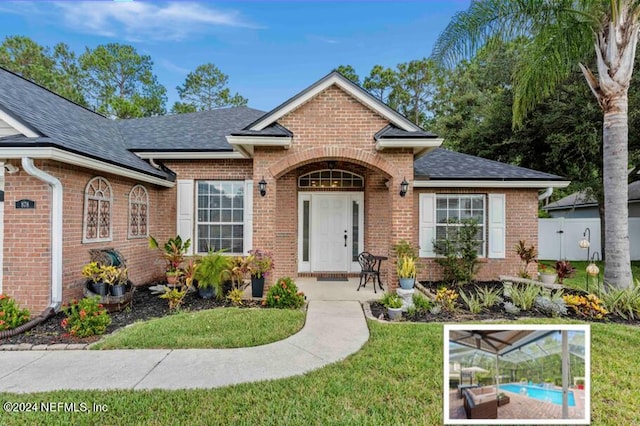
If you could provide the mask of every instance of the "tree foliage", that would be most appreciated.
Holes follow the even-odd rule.
[[[355,84],[360,85],[360,78],[353,66],[349,65],[339,65],[338,67],[333,70],[337,71],[348,79],[355,83]]]
[[[532,0],[511,1],[503,0],[487,0],[480,2],[472,2],[467,10],[456,14],[437,40],[432,57],[440,64],[452,66],[461,59],[474,57],[482,47],[493,48],[497,41],[506,42],[525,36],[527,41],[523,46],[515,67],[513,83],[514,100],[512,109],[514,126],[519,127],[538,105],[557,92],[559,86],[579,67],[604,114],[602,143],[604,202],[600,207],[605,208],[605,281],[616,287],[628,287],[631,282],[630,254],[628,232],[627,182],[628,156],[628,95],[634,63],[639,28],[640,4],[633,0],[583,1],[562,0],[551,2]],[[597,75],[583,62],[586,58],[593,58]]]
[[[54,46],[53,53],[49,48],[40,45],[28,37],[20,36],[7,36],[0,45],[0,66],[1,66],[56,93],[82,105],[87,105],[81,89],[82,74],[78,66],[77,58],[65,43],[59,43]]]
[[[139,54],[134,47],[115,43],[110,43],[105,45],[100,45],[92,50],[88,48],[79,58],[81,68],[86,74],[84,81],[84,86],[89,105],[100,113],[113,118],[128,118],[161,115],[165,113],[166,95],[166,89],[158,82],[157,77],[152,73],[153,62],[150,56]]]
[[[211,110],[217,108],[231,106],[246,106],[248,100],[237,93],[231,95],[230,90],[227,86],[228,82],[228,76],[211,63],[207,63],[197,67],[196,70],[188,74],[183,85],[176,87],[181,101],[175,103],[172,109],[172,113],[180,113]]]

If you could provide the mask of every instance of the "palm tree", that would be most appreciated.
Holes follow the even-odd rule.
[[[627,288],[632,282],[628,230],[628,197],[627,193],[628,147],[628,91],[632,74],[638,36],[640,6],[637,0],[485,0],[472,2],[468,10],[457,13],[436,42],[432,58],[441,65],[452,66],[460,59],[474,55],[481,47],[488,46],[497,41],[509,41],[524,35],[527,41],[513,77],[514,91],[513,124],[520,127],[525,116],[543,99],[553,93],[556,88],[578,65],[603,111],[603,175],[605,215],[605,282],[618,288]],[[592,58],[595,46],[596,74],[580,62],[586,58]]]

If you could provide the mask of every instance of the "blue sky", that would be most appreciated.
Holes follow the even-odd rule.
[[[351,64],[363,79],[376,63],[391,68],[400,63],[429,56],[435,40],[455,13],[468,7],[469,0],[419,1],[332,1],[310,2],[306,1],[186,2],[110,1],[78,2],[0,2],[0,39],[10,35],[25,35],[48,47],[60,42],[66,43],[77,53],[84,51],[85,46],[94,47],[100,44],[115,42],[133,45],[141,53],[150,55],[154,62],[154,71],[160,82],[167,88],[168,110],[177,99],[176,86],[183,83],[187,73],[203,63],[212,62],[228,75],[230,89],[248,98],[250,107],[265,110],[271,109],[322,77],[340,64]]]

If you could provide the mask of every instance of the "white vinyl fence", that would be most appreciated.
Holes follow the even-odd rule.
[[[596,218],[577,218],[573,219],[561,218],[552,218],[548,219],[539,219],[538,244],[539,258],[545,260],[549,259],[586,260],[588,251],[579,247],[579,242],[583,237],[585,230],[589,228],[591,237],[590,252],[592,257],[595,250],[602,255],[602,249],[600,240],[600,220]],[[631,255],[631,260],[640,260],[640,218],[629,218],[629,232]]]

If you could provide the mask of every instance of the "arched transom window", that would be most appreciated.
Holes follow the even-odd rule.
[[[301,188],[363,188],[364,184],[364,180],[362,176],[343,170],[329,169],[310,172],[299,177],[298,186]]]
[[[145,187],[141,185],[134,186],[129,194],[129,238],[144,238],[148,237],[148,221],[149,199],[147,191]]]
[[[112,241],[112,213],[113,195],[111,186],[105,178],[99,177],[95,177],[89,181],[85,189],[83,242],[89,242]]]

